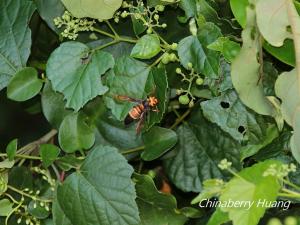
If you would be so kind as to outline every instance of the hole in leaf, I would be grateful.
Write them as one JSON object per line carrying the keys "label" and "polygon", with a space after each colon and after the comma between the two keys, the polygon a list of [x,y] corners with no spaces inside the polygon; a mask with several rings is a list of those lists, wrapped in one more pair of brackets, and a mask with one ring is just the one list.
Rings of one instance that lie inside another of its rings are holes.
{"label": "hole in leaf", "polygon": [[238,129],[238,130],[242,135],[245,131],[245,127],[243,126],[239,126]]}
{"label": "hole in leaf", "polygon": [[223,102],[220,103],[221,107],[226,109],[230,107],[230,103],[226,102],[221,101]]}
{"label": "hole in leaf", "polygon": [[292,30],[290,25],[289,24],[286,28],[286,31],[290,33],[292,33]]}

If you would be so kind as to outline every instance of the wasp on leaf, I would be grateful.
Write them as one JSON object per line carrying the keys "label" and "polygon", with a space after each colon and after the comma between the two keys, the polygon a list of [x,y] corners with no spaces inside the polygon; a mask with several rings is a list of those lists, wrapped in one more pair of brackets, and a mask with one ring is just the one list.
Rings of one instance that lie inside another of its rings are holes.
{"label": "wasp on leaf", "polygon": [[152,111],[155,112],[159,112],[157,106],[159,102],[157,98],[153,96],[150,96],[143,100],[141,99],[137,99],[126,96],[120,95],[116,95],[116,99],[123,101],[127,101],[132,102],[137,104],[129,111],[129,112],[124,121],[125,125],[127,125],[133,122],[138,120],[138,123],[136,127],[136,133],[139,134],[144,123],[148,112]]}

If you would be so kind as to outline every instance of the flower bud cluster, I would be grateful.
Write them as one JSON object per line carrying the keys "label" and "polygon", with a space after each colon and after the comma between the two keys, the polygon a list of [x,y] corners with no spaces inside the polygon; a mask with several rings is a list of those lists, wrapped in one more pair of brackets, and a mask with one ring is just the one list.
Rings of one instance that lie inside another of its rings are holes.
{"label": "flower bud cluster", "polygon": [[78,33],[80,32],[87,31],[93,31],[93,26],[95,23],[95,21],[94,20],[90,21],[87,19],[86,18],[82,19],[76,18],[73,16],[72,16],[70,12],[66,11],[65,11],[63,15],[54,19],[54,24],[59,28],[64,27],[64,29],[61,34],[64,38],[68,38],[69,39],[74,40],[78,37]]}
{"label": "flower bud cluster", "polygon": [[138,0],[136,6],[135,4],[124,1],[121,7],[125,10],[119,12],[115,14],[114,19],[115,22],[118,23],[120,19],[120,17],[123,18],[130,16],[142,22],[145,27],[147,27],[147,33],[149,34],[153,33],[153,28],[166,28],[168,24],[164,23],[160,23],[160,18],[159,13],[163,12],[165,10],[165,6],[161,5],[157,5],[154,7],[146,7],[143,2],[144,1]]}
{"label": "flower bud cluster", "polygon": [[280,165],[274,164],[270,165],[269,167],[263,174],[264,177],[269,176],[274,176],[280,179],[286,177],[291,172],[296,172],[296,168],[295,164],[291,163],[292,164],[284,164]]}

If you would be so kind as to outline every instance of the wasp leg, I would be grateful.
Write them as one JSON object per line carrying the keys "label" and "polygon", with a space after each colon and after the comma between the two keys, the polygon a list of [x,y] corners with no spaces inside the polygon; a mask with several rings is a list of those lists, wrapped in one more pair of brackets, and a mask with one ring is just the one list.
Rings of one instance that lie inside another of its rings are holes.
{"label": "wasp leg", "polygon": [[144,112],[143,112],[140,117],[140,121],[139,119],[136,129],[136,131],[137,135],[140,134],[142,128],[145,120],[146,113]]}

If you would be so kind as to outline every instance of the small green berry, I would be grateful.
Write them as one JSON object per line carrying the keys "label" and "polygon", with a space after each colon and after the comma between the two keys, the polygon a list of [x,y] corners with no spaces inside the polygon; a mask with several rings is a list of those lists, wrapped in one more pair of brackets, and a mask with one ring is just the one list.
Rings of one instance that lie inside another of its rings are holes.
{"label": "small green berry", "polygon": [[155,13],[154,18],[157,22],[159,20],[159,16],[160,15],[156,14]]}
{"label": "small green berry", "polygon": [[194,105],[194,101],[192,99],[189,103],[189,108],[192,108]]}
{"label": "small green berry", "polygon": [[284,224],[287,225],[297,225],[297,219],[295,217],[289,216],[284,219]]}
{"label": "small green berry", "polygon": [[137,19],[141,19],[142,16],[141,15],[137,13],[136,15],[135,13],[135,18]]}
{"label": "small green berry", "polygon": [[126,18],[128,16],[128,12],[127,11],[123,11],[121,14],[122,19],[123,18]]}
{"label": "small green berry", "polygon": [[181,95],[179,98],[179,102],[184,105],[185,105],[189,104],[190,100],[188,96],[186,95]]}
{"label": "small green berry", "polygon": [[178,44],[176,43],[172,43],[171,48],[172,50],[176,50],[178,46]]}
{"label": "small green berry", "polygon": [[164,22],[161,26],[163,27],[161,28],[166,28],[167,26],[166,22],[165,24]]}
{"label": "small green berry", "polygon": [[196,83],[198,85],[202,85],[204,82],[205,81],[201,78],[197,78]]}
{"label": "small green berry", "polygon": [[114,20],[115,23],[118,23],[119,21],[119,17],[115,17]]}
{"label": "small green berry", "polygon": [[176,72],[177,74],[181,74],[181,72],[182,72],[180,68],[176,68]]}
{"label": "small green berry", "polygon": [[190,61],[187,65],[188,68],[191,69],[193,68],[193,65]]}
{"label": "small green berry", "polygon": [[281,221],[277,218],[272,218],[268,221],[267,225],[282,225]]}
{"label": "small green berry", "polygon": [[176,93],[177,95],[181,95],[183,91],[182,89],[176,89]]}
{"label": "small green berry", "polygon": [[170,54],[166,53],[165,52],[162,59],[162,63],[164,64],[168,64],[170,61]]}
{"label": "small green berry", "polygon": [[164,11],[165,7],[166,6],[161,5],[157,5],[156,8],[157,10],[161,12]]}
{"label": "small green berry", "polygon": [[151,34],[153,31],[151,27],[150,26],[147,30],[147,34]]}
{"label": "small green berry", "polygon": [[176,55],[173,53],[171,53],[170,56],[170,61],[175,62],[177,59]]}

